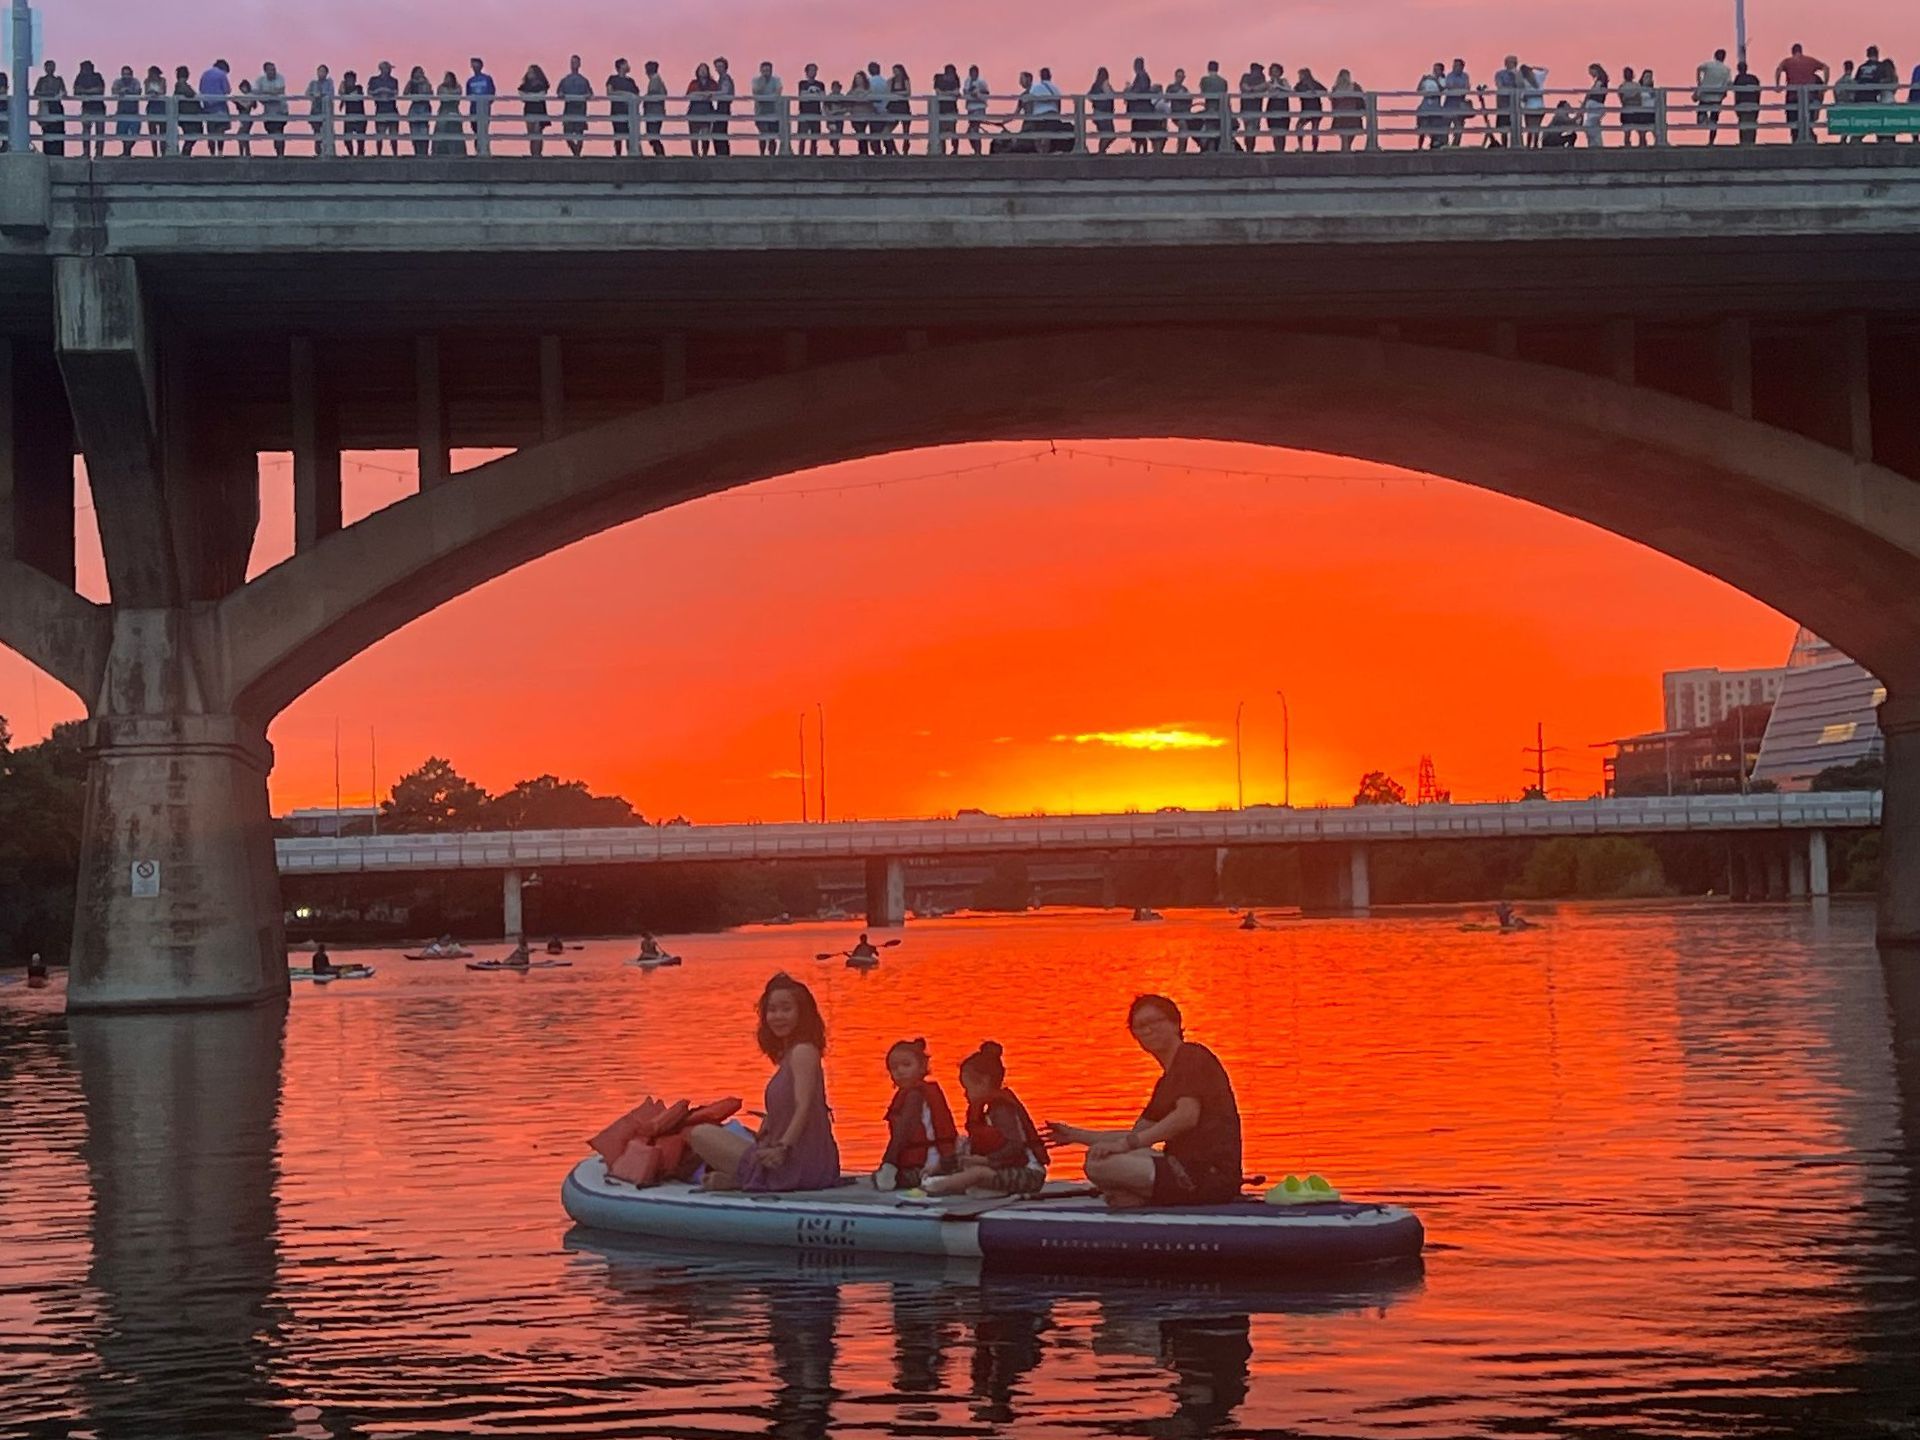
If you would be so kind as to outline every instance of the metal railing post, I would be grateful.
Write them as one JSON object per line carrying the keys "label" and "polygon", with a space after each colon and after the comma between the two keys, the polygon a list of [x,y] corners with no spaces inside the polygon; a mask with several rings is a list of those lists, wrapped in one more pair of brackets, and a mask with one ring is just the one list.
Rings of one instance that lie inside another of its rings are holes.
{"label": "metal railing post", "polygon": [[1668,91],[1664,86],[1654,91],[1655,112],[1655,132],[1656,144],[1663,147],[1669,144],[1668,121]]}
{"label": "metal railing post", "polygon": [[779,98],[778,154],[784,158],[793,154],[792,142],[793,122],[791,103],[792,97],[783,94]]}
{"label": "metal railing post", "polygon": [[167,156],[178,156],[181,150],[181,135],[178,97],[170,93],[165,99],[165,128],[164,149]]}
{"label": "metal railing post", "polygon": [[925,103],[926,108],[927,146],[926,153],[930,156],[944,155],[944,136],[942,132],[939,95],[937,93],[926,98]]}
{"label": "metal railing post", "polygon": [[1084,96],[1076,95],[1072,97],[1073,135],[1073,151],[1077,154],[1083,154],[1087,151],[1086,134],[1086,104]]}
{"label": "metal railing post", "polygon": [[1367,91],[1365,95],[1366,117],[1366,135],[1365,148],[1370,151],[1380,150],[1380,127],[1379,96],[1377,92]]}

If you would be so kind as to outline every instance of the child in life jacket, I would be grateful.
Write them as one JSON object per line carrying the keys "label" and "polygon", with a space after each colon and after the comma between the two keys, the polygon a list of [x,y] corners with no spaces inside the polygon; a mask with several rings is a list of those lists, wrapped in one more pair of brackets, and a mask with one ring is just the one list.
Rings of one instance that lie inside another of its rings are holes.
{"label": "child in life jacket", "polygon": [[948,1102],[939,1084],[929,1076],[929,1058],[924,1037],[896,1042],[887,1053],[887,1066],[897,1088],[887,1110],[889,1142],[882,1161],[873,1174],[875,1188],[882,1191],[920,1187],[925,1179],[952,1167],[959,1137]]}
{"label": "child in life jacket", "polygon": [[1022,1195],[1037,1193],[1044,1185],[1049,1157],[1037,1127],[1019,1098],[1006,1085],[1001,1045],[988,1040],[960,1065],[960,1082],[968,1098],[965,1145],[954,1172],[925,1183],[929,1195],[952,1194],[975,1188]]}

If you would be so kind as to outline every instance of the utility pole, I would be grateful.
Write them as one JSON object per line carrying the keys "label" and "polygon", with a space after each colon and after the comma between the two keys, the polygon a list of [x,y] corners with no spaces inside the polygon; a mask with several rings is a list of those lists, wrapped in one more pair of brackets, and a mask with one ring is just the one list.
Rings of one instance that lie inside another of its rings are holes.
{"label": "utility pole", "polygon": [[1748,58],[1746,7],[1745,0],[1735,0],[1735,15],[1737,60],[1744,63]]}
{"label": "utility pole", "polygon": [[1290,808],[1290,712],[1287,697],[1283,690],[1277,690],[1276,693],[1283,707],[1283,806]]}
{"label": "utility pole", "polygon": [[798,716],[799,748],[799,786],[802,815],[801,819],[803,824],[808,823],[809,817],[808,811],[807,764],[807,748],[805,742],[805,716],[803,710]]}
{"label": "utility pole", "polygon": [[818,787],[819,791],[818,806],[818,817],[820,822],[824,824],[827,818],[826,760],[825,739],[824,712],[823,704],[817,700],[816,707],[818,718],[817,734],[818,748]]}
{"label": "utility pole", "polygon": [[1242,744],[1242,719],[1245,703],[1243,699],[1236,703],[1235,724],[1236,796],[1236,810],[1244,810],[1243,761]]}
{"label": "utility pole", "polygon": [[334,778],[335,800],[335,839],[340,838],[342,830],[340,726],[339,718],[336,717],[334,732]]}
{"label": "utility pole", "polygon": [[372,834],[376,839],[379,833],[378,828],[380,804],[378,793],[377,750],[377,732],[375,727],[369,726],[370,786],[370,805],[372,812]]}
{"label": "utility pole", "polygon": [[[1562,747],[1547,747],[1544,742],[1544,722],[1536,721],[1536,744],[1531,747],[1522,747],[1522,754],[1533,757],[1533,764],[1526,773],[1530,773],[1534,781],[1533,787],[1542,799],[1548,799],[1547,778],[1551,770],[1545,763],[1547,754],[1560,751]],[[1557,771],[1564,767],[1554,766],[1552,770]]]}

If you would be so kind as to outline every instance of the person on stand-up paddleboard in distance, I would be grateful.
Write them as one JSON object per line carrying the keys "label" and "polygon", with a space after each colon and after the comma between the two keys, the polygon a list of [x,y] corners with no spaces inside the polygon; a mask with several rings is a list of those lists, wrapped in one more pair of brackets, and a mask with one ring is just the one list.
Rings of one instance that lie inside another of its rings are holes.
{"label": "person on stand-up paddleboard in distance", "polygon": [[1184,1037],[1180,1011],[1172,999],[1148,993],[1132,1001],[1127,1024],[1137,1043],[1159,1064],[1163,1072],[1140,1118],[1126,1131],[1097,1131],[1057,1122],[1046,1122],[1047,1139],[1054,1145],[1087,1145],[1086,1177],[1113,1207],[1201,1205],[1229,1202],[1239,1197],[1243,1178],[1241,1122],[1227,1070],[1209,1048]]}

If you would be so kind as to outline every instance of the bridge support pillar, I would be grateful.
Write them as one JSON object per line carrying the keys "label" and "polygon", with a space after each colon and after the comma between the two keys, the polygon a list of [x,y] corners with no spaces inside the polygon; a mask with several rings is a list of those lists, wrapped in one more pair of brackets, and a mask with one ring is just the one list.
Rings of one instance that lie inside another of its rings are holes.
{"label": "bridge support pillar", "polygon": [[1808,835],[1807,850],[1807,870],[1811,895],[1814,899],[1826,898],[1830,892],[1830,882],[1827,838],[1824,831],[1814,830]]}
{"label": "bridge support pillar", "polygon": [[1789,848],[1786,862],[1788,895],[1791,900],[1802,900],[1808,898],[1808,862],[1806,854],[1797,847]]}
{"label": "bridge support pillar", "polygon": [[1886,777],[1884,782],[1881,834],[1881,872],[1878,896],[1878,938],[1883,945],[1920,946],[1920,696],[1890,696],[1880,709],[1879,719],[1885,742]]}
{"label": "bridge support pillar", "polygon": [[1355,842],[1349,849],[1348,862],[1349,881],[1348,888],[1349,906],[1354,913],[1364,915],[1370,911],[1370,869],[1368,849],[1364,843]]}
{"label": "bridge support pillar", "polygon": [[1788,897],[1785,859],[1779,850],[1769,846],[1763,854],[1764,878],[1764,898],[1768,901],[1780,901]]}
{"label": "bridge support pillar", "polygon": [[899,858],[875,858],[866,861],[866,920],[869,928],[891,928],[905,923],[905,864]]}
{"label": "bridge support pillar", "polygon": [[114,715],[92,722],[68,1004],[74,1010],[216,1007],[284,998],[289,988],[266,782],[272,754],[262,730],[230,715]]}
{"label": "bridge support pillar", "polygon": [[505,938],[511,942],[525,937],[523,873],[517,869],[511,869],[505,872],[503,879],[503,928]]}

